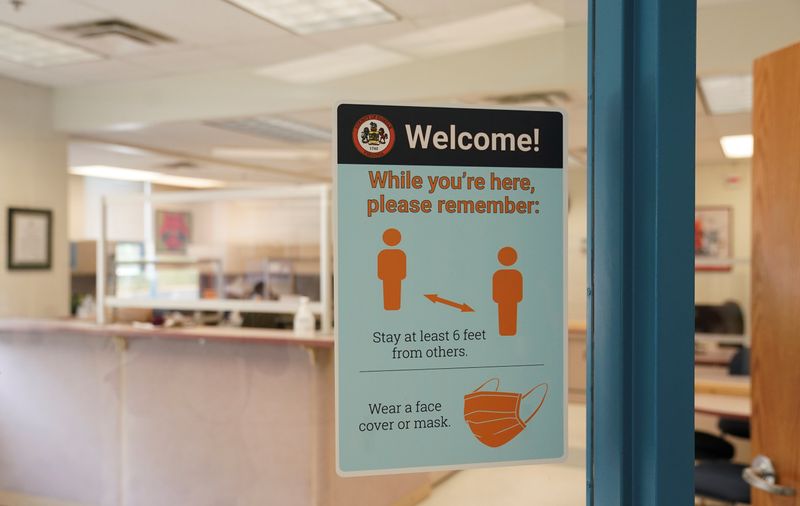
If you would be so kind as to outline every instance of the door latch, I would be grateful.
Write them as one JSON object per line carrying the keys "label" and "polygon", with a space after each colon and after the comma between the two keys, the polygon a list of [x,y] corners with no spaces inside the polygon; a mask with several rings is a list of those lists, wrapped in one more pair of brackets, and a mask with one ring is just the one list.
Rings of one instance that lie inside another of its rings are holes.
{"label": "door latch", "polygon": [[758,455],[752,462],[750,467],[743,469],[742,476],[747,483],[756,488],[772,494],[784,496],[793,496],[797,493],[794,488],[776,484],[777,478],[774,466],[770,459],[763,455]]}

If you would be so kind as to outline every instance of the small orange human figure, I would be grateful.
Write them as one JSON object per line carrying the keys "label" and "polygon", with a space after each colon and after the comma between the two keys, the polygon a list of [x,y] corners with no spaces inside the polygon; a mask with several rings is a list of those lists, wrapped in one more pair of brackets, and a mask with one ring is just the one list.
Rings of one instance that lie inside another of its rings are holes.
{"label": "small orange human figure", "polygon": [[[378,279],[383,280],[383,288],[384,310],[399,310],[401,307],[401,290],[402,280],[406,278],[406,256],[403,250],[399,249],[387,249],[382,250],[378,255],[377,262]],[[382,237],[385,244],[391,247],[396,246],[401,241],[401,233],[396,229],[390,228],[385,230]]]}
{"label": "small orange human figure", "polygon": [[[493,274],[493,300],[498,304],[499,336],[514,336],[517,332],[517,305],[523,298],[523,276],[517,269],[500,269]],[[500,249],[498,253],[498,261],[504,266],[511,266],[517,261],[517,253],[515,249],[507,246]]]}

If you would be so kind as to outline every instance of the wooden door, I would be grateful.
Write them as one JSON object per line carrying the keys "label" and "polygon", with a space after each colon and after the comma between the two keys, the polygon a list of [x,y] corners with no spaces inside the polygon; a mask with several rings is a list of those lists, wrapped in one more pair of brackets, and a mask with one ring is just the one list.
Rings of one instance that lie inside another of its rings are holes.
{"label": "wooden door", "polygon": [[758,506],[800,506],[800,382],[800,43],[757,59],[754,68],[754,94],[753,127],[755,146],[753,161],[753,206],[752,357],[753,455],[764,455],[774,463],[778,484],[794,488],[798,492],[793,496],[779,496],[753,488],[753,505]]}

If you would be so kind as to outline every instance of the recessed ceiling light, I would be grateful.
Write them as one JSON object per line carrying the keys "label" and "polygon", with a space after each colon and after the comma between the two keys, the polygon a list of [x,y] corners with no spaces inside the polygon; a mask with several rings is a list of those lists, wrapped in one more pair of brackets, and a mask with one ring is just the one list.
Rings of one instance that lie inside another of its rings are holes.
{"label": "recessed ceiling light", "polygon": [[331,131],[322,128],[278,117],[250,117],[225,120],[217,120],[205,121],[206,125],[245,134],[266,138],[270,138],[293,142],[317,142],[321,141],[328,142],[331,138]]}
{"label": "recessed ceiling light", "polygon": [[291,161],[321,161],[329,158],[331,153],[327,150],[297,149],[246,148],[224,147],[217,147],[212,149],[212,155],[216,157],[225,158],[256,159],[282,160]]}
{"label": "recessed ceiling light", "polygon": [[409,33],[380,43],[385,46],[406,54],[423,57],[434,56],[492,45],[563,28],[566,22],[562,17],[530,3],[526,3],[485,14]]}
{"label": "recessed ceiling light", "polygon": [[698,81],[704,101],[710,114],[714,115],[747,112],[752,109],[753,85],[753,75],[733,75],[701,77]]}
{"label": "recessed ceiling light", "polygon": [[98,165],[91,165],[89,166],[74,166],[69,169],[70,174],[88,177],[131,181],[148,182],[165,185],[172,186],[192,188],[211,188],[224,186],[223,182],[215,180],[171,175],[162,173],[141,170],[110,166]]}
{"label": "recessed ceiling light", "polygon": [[393,21],[397,19],[395,15],[373,0],[226,0],[255,15],[263,18],[282,27],[299,34],[307,34],[383,23]]}
{"label": "recessed ceiling light", "polygon": [[754,144],[753,136],[749,134],[744,135],[740,135],[724,136],[719,140],[724,153],[727,158],[751,158],[753,154]]}
{"label": "recessed ceiling light", "polygon": [[102,56],[79,47],[67,44],[57,40],[45,37],[35,33],[0,24],[0,58],[16,63],[37,67],[43,67],[101,60]]}
{"label": "recessed ceiling light", "polygon": [[257,70],[257,74],[292,83],[307,84],[328,81],[400,64],[410,61],[408,57],[391,51],[367,44],[362,44],[324,53],[309,57],[268,66]]}
{"label": "recessed ceiling light", "polygon": [[137,122],[124,122],[113,124],[107,127],[108,130],[115,131],[124,132],[141,130],[146,128],[149,126],[147,123]]}

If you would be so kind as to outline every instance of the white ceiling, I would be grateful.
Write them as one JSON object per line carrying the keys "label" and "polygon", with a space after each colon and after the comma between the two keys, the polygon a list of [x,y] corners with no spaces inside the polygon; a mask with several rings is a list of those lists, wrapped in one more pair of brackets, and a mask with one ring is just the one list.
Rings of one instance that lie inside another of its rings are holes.
{"label": "white ceiling", "polygon": [[[21,9],[15,10],[7,0],[0,1],[0,21],[95,50],[107,56],[104,60],[67,66],[60,68],[34,69],[11,63],[0,64],[0,72],[28,81],[53,86],[70,86],[100,83],[122,82],[196,72],[264,65],[310,55],[335,48],[407,34],[422,28],[493,11],[505,6],[524,3],[517,0],[390,0],[381,2],[401,17],[397,22],[347,30],[300,36],[272,24],[222,0],[26,0]],[[102,41],[74,39],[58,28],[64,25],[110,18],[118,18],[164,34],[176,40],[156,47],[135,47]],[[576,22],[582,21],[586,15],[574,6],[585,3],[577,0],[551,0],[545,3],[558,7]]]}
{"label": "white ceiling", "polygon": [[[38,69],[0,61],[0,75],[55,88],[55,125],[79,139],[71,148],[71,164],[115,165],[244,182],[329,179],[330,161],[218,160],[211,155],[214,147],[325,149],[325,143],[294,144],[229,132],[203,124],[205,120],[273,114],[330,129],[332,104],[342,99],[424,103],[459,102],[480,103],[490,96],[528,92],[566,91],[570,100],[561,104],[570,114],[570,146],[577,154],[586,147],[586,0],[381,0],[401,18],[395,23],[303,36],[293,34],[220,0],[30,0],[17,12],[4,0],[0,0],[0,22],[76,43],[57,27],[71,23],[119,18],[165,34],[177,41],[150,48],[100,41],[80,44],[107,56],[101,61]],[[266,65],[297,59],[356,44],[375,43],[452,21],[485,14],[523,3],[533,3],[565,18],[563,30],[440,57],[417,59],[401,66],[329,82],[307,85],[294,85],[256,75],[255,70]],[[698,15],[698,75],[750,72],[753,58],[800,39],[800,3],[795,0],[701,0]],[[699,105],[697,121],[697,158],[699,164],[725,163],[718,141],[721,135],[747,133],[750,129],[750,113],[710,117]],[[123,153],[98,145],[98,140],[153,150],[146,154]],[[197,167],[170,171],[162,167],[169,162],[192,160]],[[134,130],[120,127],[138,125]]]}

